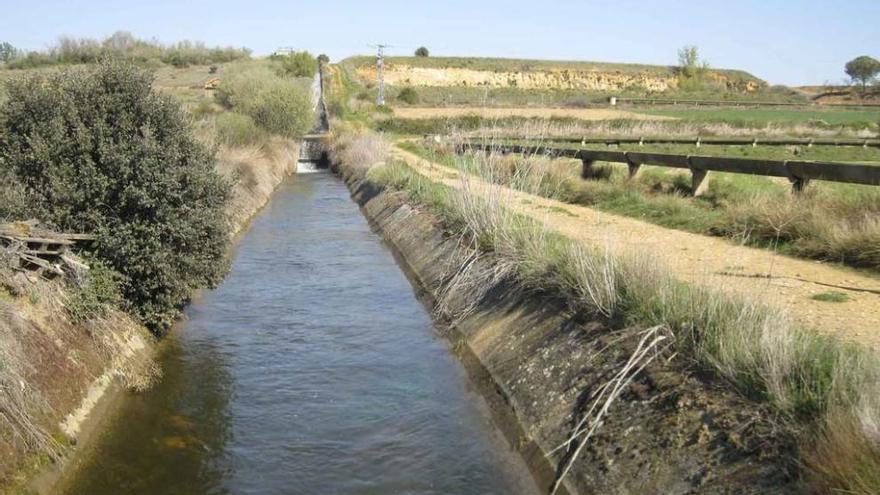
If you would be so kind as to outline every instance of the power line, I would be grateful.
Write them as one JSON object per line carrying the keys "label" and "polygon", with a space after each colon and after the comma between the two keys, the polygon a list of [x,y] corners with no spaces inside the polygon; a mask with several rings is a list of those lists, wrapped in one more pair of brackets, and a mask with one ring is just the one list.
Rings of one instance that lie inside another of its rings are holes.
{"label": "power line", "polygon": [[377,97],[376,104],[381,106],[385,104],[384,70],[384,48],[391,48],[391,45],[383,44],[376,44],[371,46],[377,49],[377,60],[376,64],[377,68]]}

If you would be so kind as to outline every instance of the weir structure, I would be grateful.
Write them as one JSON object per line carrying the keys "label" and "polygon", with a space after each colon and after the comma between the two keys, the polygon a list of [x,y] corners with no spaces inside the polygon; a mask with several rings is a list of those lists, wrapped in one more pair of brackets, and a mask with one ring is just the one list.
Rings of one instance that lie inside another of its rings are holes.
{"label": "weir structure", "polygon": [[297,168],[298,173],[317,171],[319,169],[325,169],[329,167],[329,160],[327,149],[330,127],[329,119],[324,98],[324,63],[319,61],[319,66],[312,89],[312,96],[315,103],[316,122],[311,131],[302,138]]}

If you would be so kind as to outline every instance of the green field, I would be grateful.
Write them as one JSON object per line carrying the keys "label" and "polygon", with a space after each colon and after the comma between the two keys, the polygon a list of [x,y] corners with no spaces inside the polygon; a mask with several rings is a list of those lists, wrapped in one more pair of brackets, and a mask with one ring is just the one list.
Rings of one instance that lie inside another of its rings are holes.
{"label": "green field", "polygon": [[876,126],[880,121],[880,110],[836,109],[832,108],[824,109],[756,108],[652,108],[639,107],[636,111],[647,114],[667,116],[695,122],[724,122],[739,125],[758,125],[772,123],[814,123],[820,125],[865,127]]}

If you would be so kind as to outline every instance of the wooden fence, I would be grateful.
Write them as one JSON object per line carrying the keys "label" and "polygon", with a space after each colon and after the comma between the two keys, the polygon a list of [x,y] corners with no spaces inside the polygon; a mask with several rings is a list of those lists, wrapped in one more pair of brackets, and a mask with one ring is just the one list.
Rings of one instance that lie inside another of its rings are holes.
{"label": "wooden fence", "polygon": [[[880,139],[806,138],[768,138],[746,137],[615,137],[596,138],[576,137],[548,137],[542,137],[543,141],[561,143],[600,144],[610,145],[633,144],[643,145],[648,144],[684,144],[697,146],[706,145],[777,146],[848,146],[870,148],[868,147],[880,148]],[[534,140],[534,137],[506,137],[502,138],[511,141],[523,141]],[[474,139],[494,139],[490,137],[484,138],[478,137]]]}
{"label": "wooden fence", "polygon": [[634,177],[642,165],[689,169],[692,176],[692,191],[695,196],[702,194],[708,188],[707,173],[713,171],[787,178],[791,182],[794,193],[800,192],[812,180],[880,186],[880,165],[838,162],[787,160],[771,160],[626,151],[594,150],[547,146],[500,145],[469,142],[458,146],[458,152],[470,150],[488,152],[534,154],[555,157],[567,157],[581,160],[583,164],[582,177],[587,178],[595,177],[594,164],[598,161],[627,164],[630,177]]}
{"label": "wooden fence", "polygon": [[787,102],[735,100],[708,100],[686,99],[652,98],[611,97],[607,101],[613,106],[619,104],[648,105],[716,106],[733,107],[803,107],[813,108],[817,107],[859,109],[880,109],[880,103],[854,103],[820,104],[814,101],[796,102]]}

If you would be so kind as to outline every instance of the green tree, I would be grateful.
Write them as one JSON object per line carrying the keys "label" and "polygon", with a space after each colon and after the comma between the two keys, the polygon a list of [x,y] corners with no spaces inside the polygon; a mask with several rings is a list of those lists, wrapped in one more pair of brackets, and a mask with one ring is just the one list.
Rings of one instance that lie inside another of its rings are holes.
{"label": "green tree", "polygon": [[327,64],[330,60],[328,55],[321,53],[323,54],[318,55],[317,59],[319,63],[323,64]]}
{"label": "green tree", "polygon": [[417,48],[414,53],[416,57],[428,57],[430,53],[429,54],[429,50],[426,47],[422,46],[418,48]]}
{"label": "green tree", "polygon": [[860,56],[846,63],[845,68],[846,74],[854,81],[860,83],[863,91],[865,90],[867,85],[874,80],[877,75],[880,74],[880,61],[869,56]]}
{"label": "green tree", "polygon": [[105,61],[86,68],[69,68],[50,75],[29,75],[8,83],[9,98],[0,109],[0,170],[12,175],[27,193],[30,212],[61,230],[95,233],[94,256],[120,274],[119,288],[128,308],[158,334],[167,329],[194,289],[219,282],[225,270],[224,256],[229,235],[225,210],[230,194],[230,184],[215,171],[213,155],[194,138],[187,117],[173,97],[154,92],[150,74],[121,61]]}
{"label": "green tree", "polygon": [[316,72],[318,67],[318,63],[315,57],[311,55],[308,51],[302,51],[300,52],[294,52],[284,57],[280,57],[281,63],[281,70],[284,74],[296,77],[312,77]]}
{"label": "green tree", "polygon": [[2,42],[0,45],[0,62],[7,63],[13,60],[19,56],[20,51],[8,42]]}
{"label": "green tree", "polygon": [[703,72],[709,68],[708,62],[700,58],[698,47],[693,45],[687,45],[678,50],[678,67],[680,72],[685,78],[699,77]]}

